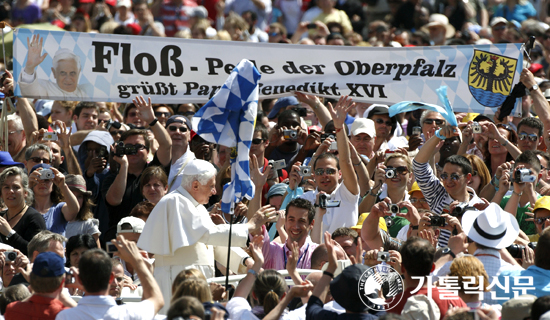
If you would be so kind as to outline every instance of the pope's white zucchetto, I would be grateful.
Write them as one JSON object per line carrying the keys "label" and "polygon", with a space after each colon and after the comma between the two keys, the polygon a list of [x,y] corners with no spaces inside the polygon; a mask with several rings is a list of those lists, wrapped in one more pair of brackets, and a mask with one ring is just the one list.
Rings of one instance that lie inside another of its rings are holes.
{"label": "pope's white zucchetto", "polygon": [[202,174],[208,172],[216,171],[215,167],[209,162],[204,160],[196,159],[191,161],[185,166],[185,167],[182,172],[183,175],[197,175]]}

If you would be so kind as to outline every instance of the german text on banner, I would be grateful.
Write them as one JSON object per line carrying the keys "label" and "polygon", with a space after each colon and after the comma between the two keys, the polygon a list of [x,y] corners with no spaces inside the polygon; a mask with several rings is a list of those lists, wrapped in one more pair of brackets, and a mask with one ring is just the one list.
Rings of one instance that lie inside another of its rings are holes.
{"label": "german text on banner", "polygon": [[236,64],[245,59],[252,61],[262,76],[259,86],[260,99],[280,97],[298,91],[334,98],[347,94],[357,101],[392,105],[405,100],[439,104],[436,88],[447,86],[449,101],[456,112],[494,113],[518,81],[523,63],[519,44],[497,44],[493,45],[393,48],[377,48],[275,44],[149,37],[18,29],[14,35],[14,71],[17,83],[15,95],[26,97],[81,101],[128,102],[137,95],[151,96],[155,103],[207,102],[221,87]]}

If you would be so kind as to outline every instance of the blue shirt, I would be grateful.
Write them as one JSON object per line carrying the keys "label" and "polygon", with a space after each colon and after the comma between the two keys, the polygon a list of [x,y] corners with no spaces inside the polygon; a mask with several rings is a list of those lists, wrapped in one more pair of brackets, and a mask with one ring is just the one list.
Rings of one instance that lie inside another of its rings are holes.
{"label": "blue shirt", "polygon": [[530,17],[536,17],[537,13],[535,9],[531,3],[528,1],[523,5],[518,4],[514,7],[514,11],[510,11],[509,7],[506,5],[499,5],[496,9],[495,14],[494,12],[494,17],[503,17],[509,21],[515,20],[520,23],[526,20]]}
{"label": "blue shirt", "polygon": [[60,202],[60,203],[49,208],[48,212],[43,215],[46,225],[46,227],[49,231],[63,235],[65,235],[65,232],[68,221],[65,218],[62,212],[62,209],[66,202]]}
{"label": "blue shirt", "polygon": [[[540,297],[545,296],[550,294],[550,271],[533,265],[524,270],[503,270],[498,277],[498,282],[505,288],[502,288],[495,284],[491,290],[495,291],[497,298],[507,297],[509,299],[501,300],[497,300],[499,304],[502,304],[511,298],[514,298],[514,291],[518,292],[518,296],[524,294],[531,294]],[[529,277],[532,281],[532,285],[525,285],[529,281],[526,279],[519,279],[516,277]],[[522,292],[521,288],[529,288],[534,286],[534,289]],[[506,276],[508,277],[509,285],[505,285]],[[507,287],[508,293],[504,292]],[[517,280],[517,284],[513,282]]]}

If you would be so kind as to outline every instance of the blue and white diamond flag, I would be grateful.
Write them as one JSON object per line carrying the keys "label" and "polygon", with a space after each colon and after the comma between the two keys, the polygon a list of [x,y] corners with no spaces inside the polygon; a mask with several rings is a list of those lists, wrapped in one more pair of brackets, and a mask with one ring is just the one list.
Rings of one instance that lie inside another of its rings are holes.
{"label": "blue and white diamond flag", "polygon": [[195,115],[192,120],[194,130],[200,136],[207,141],[229,147],[236,148],[236,152],[231,151],[231,182],[224,186],[221,210],[229,214],[233,205],[241,201],[245,197],[252,200],[255,190],[254,185],[250,178],[249,159],[249,153],[255,125],[259,95],[258,84],[261,76],[254,64],[244,58],[232,71],[222,87]]}

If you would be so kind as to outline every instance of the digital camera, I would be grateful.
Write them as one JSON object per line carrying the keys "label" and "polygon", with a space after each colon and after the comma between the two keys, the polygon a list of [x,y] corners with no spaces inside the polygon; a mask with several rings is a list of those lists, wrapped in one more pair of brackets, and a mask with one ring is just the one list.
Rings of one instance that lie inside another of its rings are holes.
{"label": "digital camera", "polygon": [[[522,253],[525,248],[525,246],[517,244],[512,244],[506,248],[510,254],[513,258],[517,258],[521,259],[522,257]],[[531,249],[535,250],[537,246],[537,242],[530,242],[528,245]]]}
{"label": "digital camera", "polygon": [[107,253],[113,253],[118,252],[118,251],[117,247],[113,244],[111,243],[113,242],[107,242],[106,245]]}
{"label": "digital camera", "polygon": [[321,143],[328,138],[335,139],[335,136],[333,134],[329,133],[322,133],[320,137],[320,141]]}
{"label": "digital camera", "polygon": [[517,169],[514,173],[514,177],[513,182],[518,183],[533,182],[536,180],[536,176],[532,175],[531,174],[531,170],[524,168],[520,168],[522,169]]}
{"label": "digital camera", "polygon": [[389,212],[393,213],[391,214],[396,214],[400,212],[400,209],[398,205],[396,204],[390,204],[389,207]]}
{"label": "digital camera", "polygon": [[333,151],[338,150],[337,143],[337,141],[333,141],[330,146],[329,149],[329,151]]}
{"label": "digital camera", "polygon": [[395,169],[391,168],[389,169],[385,169],[385,175],[387,179],[392,179],[396,177],[397,173]]}
{"label": "digital camera", "polygon": [[457,205],[456,205],[450,213],[450,215],[454,216],[455,217],[459,217],[463,215],[467,210],[477,210],[477,209],[468,205],[468,203],[461,203]]}
{"label": "digital camera", "polygon": [[421,127],[417,126],[414,126],[412,130],[412,135],[420,135],[421,133]]}
{"label": "digital camera", "polygon": [[430,217],[430,222],[431,226],[436,227],[444,227],[446,226],[446,222],[445,218],[437,215],[435,215]]}
{"label": "digital camera", "polygon": [[101,146],[98,152],[98,158],[107,158],[108,156],[108,152],[107,147],[103,146]]}
{"label": "digital camera", "polygon": [[388,252],[382,251],[384,252],[378,252],[377,255],[377,261],[386,262],[390,261],[390,253]]}
{"label": "digital camera", "polygon": [[476,134],[478,134],[482,133],[482,129],[481,125],[477,122],[474,122],[472,125],[472,132]]}
{"label": "digital camera", "polygon": [[329,196],[325,194],[320,194],[319,197],[319,207],[323,209],[334,207],[339,207],[341,202],[340,200],[330,200]]}
{"label": "digital camera", "polygon": [[296,131],[298,130],[283,130],[283,133],[284,139],[290,140],[294,140],[297,139],[298,132]]}
{"label": "digital camera", "polygon": [[270,160],[268,161],[268,165],[271,165],[273,169],[273,170],[277,170],[284,169],[286,166],[286,161],[283,159],[275,161],[276,160]]}
{"label": "digital camera", "polygon": [[299,169],[298,174],[303,177],[312,176],[312,167],[310,166],[299,166]]}
{"label": "digital camera", "polygon": [[40,171],[40,175],[39,179],[41,180],[45,180],[54,179],[55,177],[55,175],[51,169],[44,169]]}
{"label": "digital camera", "polygon": [[4,251],[5,261],[9,261],[12,262],[16,260],[17,256],[17,252],[13,251]]}
{"label": "digital camera", "polygon": [[58,136],[56,132],[46,132],[43,137],[43,140],[48,141],[56,141],[58,140]]}

